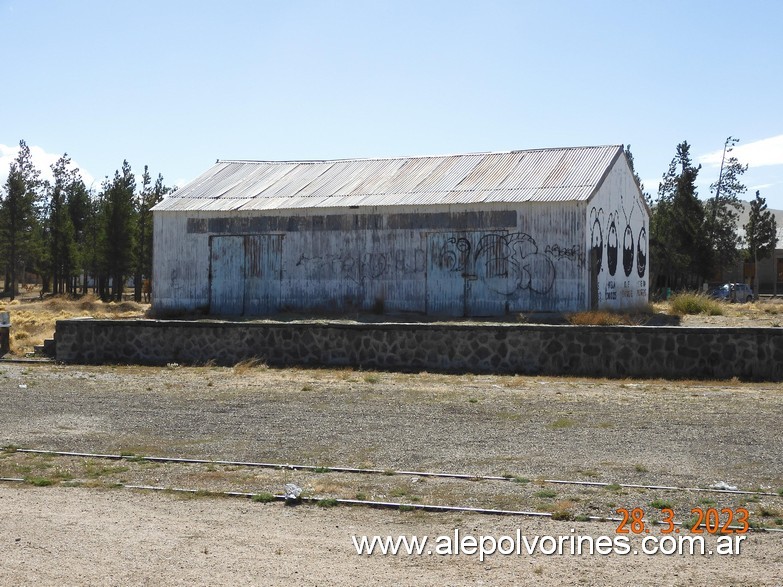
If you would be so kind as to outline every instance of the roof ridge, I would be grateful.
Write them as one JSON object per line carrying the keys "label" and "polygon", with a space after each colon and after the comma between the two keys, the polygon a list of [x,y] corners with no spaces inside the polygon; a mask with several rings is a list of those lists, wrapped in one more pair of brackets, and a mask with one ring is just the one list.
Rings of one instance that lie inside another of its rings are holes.
{"label": "roof ridge", "polygon": [[394,156],[384,157],[367,157],[327,159],[277,160],[269,160],[217,159],[216,164],[226,163],[231,164],[320,164],[346,162],[392,161],[399,160],[422,159],[496,155],[505,155],[519,153],[530,153],[550,151],[567,151],[601,149],[624,149],[624,144],[608,144],[606,145],[590,145],[574,147],[550,147],[501,151],[487,151],[431,155]]}

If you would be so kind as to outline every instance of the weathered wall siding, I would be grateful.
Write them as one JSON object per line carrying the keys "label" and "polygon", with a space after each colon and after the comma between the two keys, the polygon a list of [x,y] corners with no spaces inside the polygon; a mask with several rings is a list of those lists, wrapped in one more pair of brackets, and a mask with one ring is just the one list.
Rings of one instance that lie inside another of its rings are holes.
{"label": "weathered wall siding", "polygon": [[660,327],[598,327],[497,325],[465,326],[449,324],[352,324],[152,321],[66,320],[56,322],[56,360],[71,363],[117,363],[165,364],[171,362],[232,364],[248,358],[258,358],[272,365],[351,366],[364,368],[443,371],[660,378],[685,378],[783,380],[783,329],[769,328],[752,329]]}
{"label": "weathered wall siding", "polygon": [[210,255],[208,234],[187,235],[187,217],[168,212],[157,213],[153,215],[154,244],[153,256],[152,301],[157,311],[191,311],[208,307],[209,301],[209,261]]}
{"label": "weathered wall siding", "polygon": [[[552,283],[551,295],[530,295],[516,310],[559,311],[577,311],[586,307],[587,301],[584,283],[587,268],[584,243],[584,203],[565,202],[546,204],[522,204],[519,210],[519,232],[536,236],[537,256],[522,261],[522,266],[531,261],[529,266],[537,270],[531,281],[531,289],[541,290],[546,287],[548,281],[543,278],[548,275]],[[524,305],[533,306],[526,309]]]}
{"label": "weathered wall siding", "polygon": [[[569,202],[553,204],[484,205],[473,210],[460,207],[436,206],[361,210],[346,214],[344,210],[306,210],[271,212],[155,212],[155,266],[153,278],[153,306],[160,311],[185,311],[211,307],[214,313],[234,314],[239,303],[247,314],[265,314],[280,309],[348,311],[355,310],[411,311],[436,315],[491,315],[529,311],[572,311],[585,306],[585,293],[582,284],[585,267],[581,207]],[[240,249],[240,236],[247,250],[249,235],[260,238],[261,254],[267,256],[273,237],[279,245],[279,257],[266,263],[279,263],[279,271],[265,273],[280,282],[265,293],[267,303],[252,305],[253,287],[248,285],[250,263],[231,259]],[[230,282],[210,284],[210,270],[213,278]]]}
{"label": "weathered wall siding", "polygon": [[647,303],[649,286],[649,227],[645,207],[624,157],[620,157],[612,168],[597,194],[590,200],[587,211],[588,217],[586,239],[589,260],[591,248],[600,254],[593,260],[598,266],[591,269],[598,272],[598,307],[619,309],[632,307]]}

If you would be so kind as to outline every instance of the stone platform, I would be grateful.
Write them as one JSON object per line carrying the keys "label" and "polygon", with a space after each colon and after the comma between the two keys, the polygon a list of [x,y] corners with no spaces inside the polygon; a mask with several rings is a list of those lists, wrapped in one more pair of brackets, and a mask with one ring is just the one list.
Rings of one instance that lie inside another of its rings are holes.
{"label": "stone platform", "polygon": [[156,365],[171,363],[230,365],[248,359],[258,359],[271,366],[343,366],[385,370],[564,375],[612,377],[774,380],[783,380],[783,328],[701,328],[630,326],[598,326],[430,323],[344,323],[320,321],[277,322],[71,319],[56,322],[56,360],[67,363],[122,363]]}

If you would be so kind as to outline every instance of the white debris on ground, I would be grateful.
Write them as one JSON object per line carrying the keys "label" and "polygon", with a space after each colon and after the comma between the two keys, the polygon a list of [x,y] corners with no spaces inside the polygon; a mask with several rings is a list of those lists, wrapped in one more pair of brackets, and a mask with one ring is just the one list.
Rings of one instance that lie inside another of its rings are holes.
{"label": "white debris on ground", "polygon": [[302,488],[293,483],[287,483],[285,486],[285,491],[284,493],[286,502],[294,502],[299,501],[302,492]]}
{"label": "white debris on ground", "polygon": [[720,481],[709,486],[710,490],[711,489],[730,491],[737,491],[738,487],[731,485],[724,481]]}

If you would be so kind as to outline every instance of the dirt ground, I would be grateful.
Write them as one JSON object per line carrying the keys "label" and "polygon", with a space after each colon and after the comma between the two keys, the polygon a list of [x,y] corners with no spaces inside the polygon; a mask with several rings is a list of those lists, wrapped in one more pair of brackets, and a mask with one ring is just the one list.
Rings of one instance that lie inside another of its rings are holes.
{"label": "dirt ground", "polygon": [[[2,363],[0,371],[0,476],[26,479],[26,483],[0,483],[0,584],[124,584],[484,585],[539,584],[630,585],[783,585],[783,434],[783,385],[730,382],[683,382],[530,377],[377,373],[334,369],[267,369],[261,366],[183,368],[87,367]],[[616,536],[618,508],[642,508],[655,536],[663,507],[670,507],[688,535],[692,508],[747,508],[752,529],[739,556],[495,555],[482,563],[477,556],[359,556],[351,542],[351,535],[445,535],[457,529],[473,535],[567,535]],[[207,492],[236,491],[280,494],[288,481],[301,486],[306,496],[548,512],[560,520],[518,516],[507,517],[304,505],[295,507],[210,496]],[[311,471],[214,464],[193,465],[149,463],[138,456],[173,456],[319,466]],[[122,461],[29,454],[13,447],[126,454]],[[196,498],[112,488],[130,483],[199,490]],[[393,471],[466,473],[474,478],[455,481]],[[328,470],[340,466],[374,468],[387,474],[347,474]],[[709,490],[718,481],[752,493],[734,494]],[[687,487],[689,491],[632,487],[627,484]],[[504,480],[480,480],[481,475],[501,476]],[[558,479],[588,484],[557,484]]]}
{"label": "dirt ground", "polygon": [[350,537],[364,535],[451,535],[456,527],[476,537],[513,535],[518,528],[527,536],[542,535],[611,534],[610,530],[591,524],[486,516],[402,513],[350,508],[285,507],[279,504],[258,504],[232,500],[180,499],[171,496],[69,488],[19,488],[0,486],[0,580],[5,585],[339,585],[552,585],[779,585],[782,572],[780,535],[753,534],[744,542],[741,556],[526,555],[492,556],[481,562],[478,556],[357,556]]}

